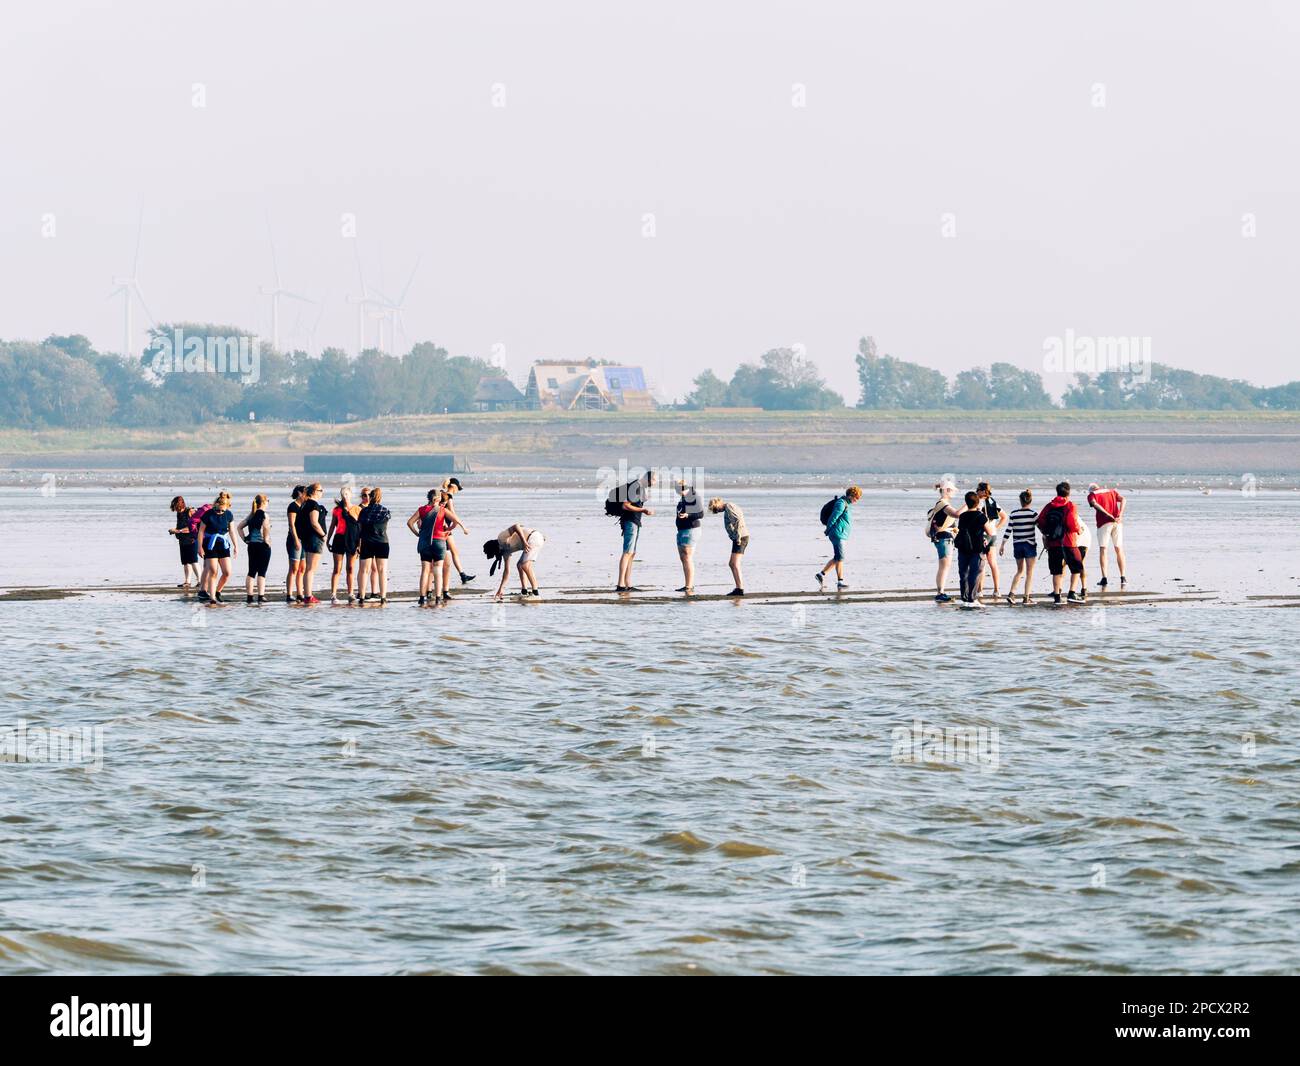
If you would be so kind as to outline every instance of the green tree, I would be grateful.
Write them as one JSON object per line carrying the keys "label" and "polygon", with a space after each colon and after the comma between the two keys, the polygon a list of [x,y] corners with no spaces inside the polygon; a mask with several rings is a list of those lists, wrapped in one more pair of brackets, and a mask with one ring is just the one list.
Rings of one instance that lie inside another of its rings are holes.
{"label": "green tree", "polygon": [[688,406],[699,409],[710,407],[726,406],[728,401],[728,386],[710,369],[706,369],[694,378],[694,390],[686,397]]}
{"label": "green tree", "polygon": [[858,407],[874,409],[939,409],[947,403],[948,383],[941,372],[916,364],[904,362],[889,355],[880,356],[873,337],[865,337],[860,340],[858,353],[855,357],[861,390]]}

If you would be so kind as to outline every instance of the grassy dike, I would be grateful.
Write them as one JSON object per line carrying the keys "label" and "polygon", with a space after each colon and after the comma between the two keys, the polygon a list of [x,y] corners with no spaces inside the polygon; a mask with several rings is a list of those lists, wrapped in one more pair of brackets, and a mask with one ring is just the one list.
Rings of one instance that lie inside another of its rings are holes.
{"label": "grassy dike", "polygon": [[1079,411],[963,412],[863,411],[847,409],[829,412],[665,411],[643,414],[525,412],[392,417],[345,423],[215,423],[190,429],[0,430],[0,468],[162,469],[189,468],[300,469],[304,452],[448,452],[467,457],[476,470],[551,470],[596,467],[619,461],[709,468],[740,473],[941,472],[947,470],[979,470],[991,473],[1095,470],[1099,473],[1292,474],[1300,465],[1300,412],[1093,412]]}

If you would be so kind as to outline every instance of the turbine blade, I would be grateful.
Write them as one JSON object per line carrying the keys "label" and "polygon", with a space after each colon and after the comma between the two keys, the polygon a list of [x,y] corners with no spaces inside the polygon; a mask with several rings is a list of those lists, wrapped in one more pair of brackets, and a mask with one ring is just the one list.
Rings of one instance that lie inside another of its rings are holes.
{"label": "turbine blade", "polygon": [[421,257],[417,256],[415,264],[397,302],[397,306],[402,306],[404,302],[421,263]]}

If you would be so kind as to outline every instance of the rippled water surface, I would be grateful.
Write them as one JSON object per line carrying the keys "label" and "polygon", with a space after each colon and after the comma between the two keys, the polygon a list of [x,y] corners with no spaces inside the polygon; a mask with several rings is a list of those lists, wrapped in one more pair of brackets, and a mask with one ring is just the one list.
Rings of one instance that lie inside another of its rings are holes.
{"label": "rippled water surface", "polygon": [[[1293,972],[1299,967],[1300,759],[1296,743],[1298,610],[1241,603],[970,613],[917,604],[709,602],[635,606],[549,602],[492,609],[478,596],[422,613],[398,601],[383,609],[214,608],[199,615],[175,597],[104,593],[54,602],[0,602],[2,725],[103,726],[103,767],[0,763],[0,970],[7,972],[751,972],[1024,973]],[[943,730],[982,726],[997,748],[940,762],[907,762],[915,721]],[[593,549],[556,537],[542,583],[613,567],[609,529],[591,523]],[[172,579],[173,545],[126,546],[134,579]],[[1224,526],[1221,557],[1201,553],[1182,573],[1205,587],[1239,544]],[[930,562],[913,553],[873,583],[924,586]],[[778,587],[808,567],[773,551],[754,570]],[[663,587],[673,578],[671,546],[650,543],[646,574]],[[10,528],[40,530],[39,503],[9,500]],[[513,501],[482,506],[482,533],[504,522]],[[121,511],[128,533],[147,508],[133,497]],[[1173,551],[1152,535],[1147,560]]]}

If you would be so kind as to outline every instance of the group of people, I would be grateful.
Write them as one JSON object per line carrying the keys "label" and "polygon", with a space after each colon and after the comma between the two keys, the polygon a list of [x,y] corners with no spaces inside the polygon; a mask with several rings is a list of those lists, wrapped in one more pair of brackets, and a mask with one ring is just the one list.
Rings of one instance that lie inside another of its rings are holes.
{"label": "group of people", "polygon": [[[694,549],[696,537],[706,514],[722,516],[724,531],[730,541],[729,568],[735,585],[726,597],[745,596],[742,563],[750,538],[743,510],[734,503],[720,497],[711,498],[706,505],[698,497],[695,487],[683,479],[674,484],[678,497],[676,511],[676,542],[685,584],[675,590],[689,596],[695,593],[695,572]],[[618,520],[622,539],[615,593],[631,593],[641,591],[631,583],[643,517],[655,514],[647,505],[648,496],[655,483],[655,471],[648,470],[638,478],[611,491],[606,501],[605,512]],[[837,591],[849,587],[844,577],[845,543],[850,536],[852,517],[850,508],[862,498],[859,486],[850,486],[843,495],[835,497],[822,508],[820,520],[832,549],[831,558],[816,575],[817,585],[824,587],[826,575],[834,568],[837,576]]]}
{"label": "group of people", "polygon": [[[1085,560],[1091,543],[1091,533],[1072,499],[1068,480],[1056,485],[1056,496],[1039,511],[1033,510],[1033,492],[1027,488],[1018,494],[1020,506],[1008,514],[999,507],[988,482],[983,481],[964,495],[962,507],[953,506],[956,485],[947,481],[935,485],[940,497],[926,515],[926,532],[938,555],[935,601],[944,602],[951,600],[945,589],[955,547],[961,599],[964,604],[983,607],[981,596],[986,568],[992,579],[994,599],[1001,595],[998,559],[1005,555],[1007,540],[1011,540],[1016,567],[1005,597],[1007,604],[1014,604],[1017,585],[1023,582],[1020,603],[1032,605],[1031,588],[1034,566],[1040,554],[1037,537],[1041,534],[1052,580],[1053,603],[1087,601]],[[1113,550],[1121,588],[1127,584],[1123,537],[1124,496],[1093,482],[1088,488],[1087,502],[1095,514],[1101,575],[1099,587],[1108,586],[1107,549]],[[1062,592],[1066,570],[1070,575],[1064,602]]]}
{"label": "group of people", "polygon": [[[947,480],[936,485],[938,499],[927,513],[925,530],[938,555],[935,601],[951,601],[945,587],[955,554],[962,604],[979,607],[986,573],[991,576],[994,598],[1002,596],[999,563],[1010,540],[1016,567],[1004,599],[1028,605],[1040,538],[1047,554],[1054,602],[1061,603],[1066,570],[1070,578],[1064,602],[1087,602],[1085,563],[1092,536],[1072,499],[1070,483],[1061,481],[1051,502],[1035,511],[1030,488],[1019,493],[1019,507],[1008,513],[999,507],[988,482],[982,481],[955,506],[956,485]],[[389,513],[380,486],[362,487],[354,504],[351,486],[344,485],[330,510],[322,502],[322,484],[295,485],[286,512],[286,604],[316,605],[315,576],[325,553],[333,556],[329,602],[342,603],[388,602]],[[196,585],[200,602],[221,603],[241,541],[248,551],[247,603],[266,603],[266,577],[270,565],[272,523],[266,494],[255,494],[248,515],[235,524],[229,492],[221,491],[212,503],[192,509],[180,495],[171,501],[186,589]],[[471,534],[454,503],[464,486],[453,476],[427,492],[426,501],[406,520],[420,563],[417,606],[447,605],[454,571],[463,585],[476,579],[464,569],[454,533]],[[695,544],[706,515],[720,516],[730,544],[729,567],[735,585],[728,597],[745,596],[742,562],[751,539],[742,508],[720,496],[702,502],[693,484],[676,481],[676,544],[685,582],[676,592],[695,594]],[[618,520],[622,544],[614,592],[635,593],[632,576],[643,519],[655,515],[649,503],[656,473],[652,470],[608,493],[604,511]],[[515,522],[482,545],[493,575],[503,569],[494,597],[502,599],[515,556],[522,597],[541,596],[534,565],[547,539],[539,529]],[[848,588],[844,568],[854,509],[863,491],[853,484],[824,504],[818,518],[830,545],[830,558],[814,576],[820,589],[834,570],[837,592]],[[1095,513],[1103,588],[1108,584],[1107,549],[1113,550],[1122,588],[1126,583],[1123,531],[1125,499],[1118,491],[1092,483],[1086,500]]]}
{"label": "group of people", "polygon": [[[330,511],[321,502],[324,487],[319,483],[295,486],[286,510],[286,603],[314,605],[321,601],[315,594],[315,576],[323,555],[333,555],[330,603],[339,604],[339,584],[345,583],[344,603],[364,603],[369,597],[387,603],[389,553],[388,526],[392,513],[383,504],[383,490],[379,486],[362,488],[354,505],[350,486],[343,486]],[[248,565],[245,587],[247,603],[266,603],[265,584],[271,556],[272,521],[267,512],[268,496],[255,494],[248,515],[235,526],[229,493],[222,490],[211,504],[192,508],[178,495],[169,505],[177,520],[169,532],[178,538],[185,588],[197,587],[200,602],[221,603],[241,541],[247,549]],[[462,485],[452,477],[428,494],[428,504],[411,516],[407,525],[416,536],[422,565],[420,605],[445,603],[451,564],[465,584],[476,576],[464,572],[450,535],[453,528],[464,528],[450,503]]]}

